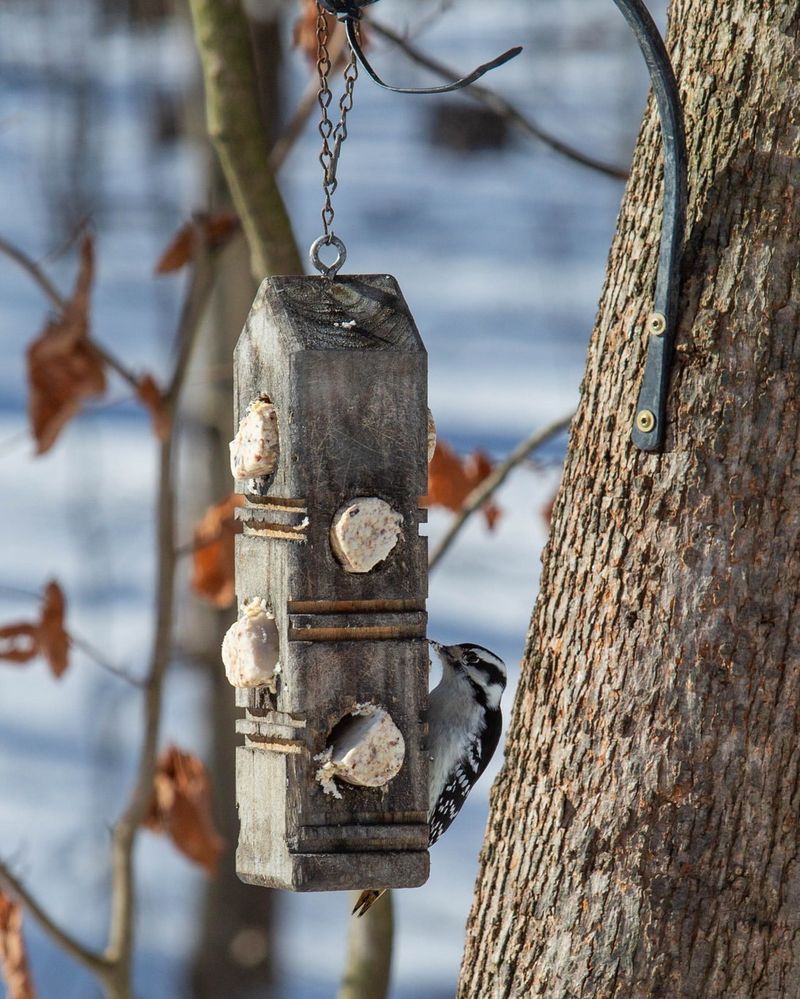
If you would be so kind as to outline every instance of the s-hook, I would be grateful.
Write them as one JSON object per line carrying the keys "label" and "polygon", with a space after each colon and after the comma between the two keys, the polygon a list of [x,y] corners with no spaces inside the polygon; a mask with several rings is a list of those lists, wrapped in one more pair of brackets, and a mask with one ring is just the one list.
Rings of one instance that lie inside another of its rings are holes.
{"label": "s-hook", "polygon": [[664,151],[664,206],[657,276],[652,309],[647,321],[648,349],[631,435],[634,444],[644,451],[657,452],[664,446],[666,406],[676,330],[679,299],[681,254],[686,222],[687,172],[687,153],[682,109],[677,83],[665,44],[643,0],[614,0],[636,37],[648,67],[660,117]]}
{"label": "s-hook", "polygon": [[521,46],[513,47],[495,59],[478,67],[468,76],[443,86],[427,88],[401,88],[392,86],[383,81],[368,61],[361,46],[358,31],[358,23],[361,17],[362,9],[378,0],[317,0],[320,6],[344,22],[348,42],[353,53],[365,71],[377,85],[392,92],[406,94],[443,94],[461,89],[475,82],[488,72],[504,64],[519,55],[522,50]]}

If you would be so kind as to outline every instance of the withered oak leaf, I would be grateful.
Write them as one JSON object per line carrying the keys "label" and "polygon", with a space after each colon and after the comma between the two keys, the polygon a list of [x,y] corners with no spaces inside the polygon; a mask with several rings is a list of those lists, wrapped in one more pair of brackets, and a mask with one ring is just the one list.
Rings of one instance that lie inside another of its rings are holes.
{"label": "withered oak leaf", "polygon": [[195,527],[193,550],[193,567],[191,584],[196,594],[216,607],[223,608],[229,607],[235,599],[234,576],[235,550],[235,535],[241,531],[241,527],[235,519],[235,510],[245,502],[241,494],[231,494],[210,507]]}
{"label": "withered oak leaf", "polygon": [[105,362],[89,338],[89,302],[94,273],[94,255],[92,238],[87,233],[82,240],[79,270],[74,290],[59,315],[48,321],[43,331],[27,348],[27,366],[29,390],[28,410],[37,454],[43,454],[51,448],[66,423],[78,413],[85,399],[102,395],[106,389]]}
{"label": "withered oak leaf", "polygon": [[160,754],[154,778],[152,797],[143,824],[152,831],[168,835],[179,850],[192,861],[205,868],[209,874],[214,874],[225,843],[216,830],[212,814],[210,780],[203,762],[196,756],[170,745]]}
{"label": "withered oak leaf", "polygon": [[221,249],[239,228],[239,220],[237,215],[230,211],[221,211],[212,215],[205,213],[197,213],[192,220],[181,226],[163,252],[156,265],[155,272],[161,275],[175,272],[186,266],[192,260],[195,239],[201,238],[209,250]]}
{"label": "withered oak leaf", "polygon": [[70,639],[65,627],[66,601],[61,587],[51,580],[44,589],[42,607],[39,622],[19,622],[0,628],[0,660],[24,665],[40,654],[44,657],[55,677],[60,678],[69,666]]}
{"label": "withered oak leaf", "polygon": [[159,440],[165,441],[170,434],[171,426],[171,419],[162,390],[150,374],[145,374],[138,381],[136,389],[137,398],[150,412],[153,430]]}
{"label": "withered oak leaf", "polygon": [[[468,496],[492,471],[493,467],[490,458],[483,452],[477,451],[463,460],[458,455],[446,442],[440,439],[429,466],[427,502],[432,506],[442,506],[454,512],[460,512]],[[482,508],[488,527],[493,528],[501,515],[501,510],[493,501],[489,501]]]}

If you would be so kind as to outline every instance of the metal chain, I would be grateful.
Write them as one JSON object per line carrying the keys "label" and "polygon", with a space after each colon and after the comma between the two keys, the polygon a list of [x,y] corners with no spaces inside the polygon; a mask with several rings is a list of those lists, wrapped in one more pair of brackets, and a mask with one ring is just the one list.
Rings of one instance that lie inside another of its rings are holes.
{"label": "metal chain", "polygon": [[[318,49],[317,66],[319,81],[318,101],[321,113],[318,129],[322,142],[319,160],[323,170],[322,184],[324,197],[321,215],[324,233],[311,245],[310,258],[314,267],[326,277],[333,278],[346,261],[347,252],[344,243],[334,234],[333,227],[335,213],[332,199],[338,185],[337,171],[342,145],[348,136],[347,117],[353,106],[355,84],[358,77],[358,66],[355,53],[351,51],[350,59],[344,71],[344,91],[339,102],[339,119],[334,127],[329,111],[332,101],[329,79],[332,65],[327,45],[328,41],[327,21],[322,6],[318,4],[316,32]],[[335,247],[338,256],[332,265],[326,265],[320,258],[320,250],[325,245]]]}
{"label": "metal chain", "polygon": [[332,153],[329,141],[332,137],[333,127],[328,111],[332,100],[332,95],[329,85],[328,78],[331,68],[330,58],[327,46],[327,37],[328,33],[326,15],[318,5],[316,34],[318,55],[317,60],[317,68],[320,85],[317,98],[321,112],[321,117],[318,128],[322,141],[322,147],[319,160],[323,168],[323,188],[325,199],[322,211],[322,218],[324,234],[329,235],[334,213],[331,201],[335,183],[331,186],[329,182],[331,174]]}
{"label": "metal chain", "polygon": [[332,67],[327,46],[328,34],[326,16],[321,7],[318,7],[317,28],[316,32],[318,48],[317,68],[320,84],[318,95],[321,117],[318,128],[322,141],[322,147],[319,158],[323,171],[323,184],[324,202],[321,214],[324,236],[330,237],[333,231],[334,211],[332,199],[338,185],[337,170],[341,147],[348,135],[347,117],[353,106],[355,84],[358,77],[358,64],[352,51],[344,73],[345,88],[339,103],[339,120],[334,127],[329,114],[329,109],[332,102],[332,94],[329,83],[329,75]]}

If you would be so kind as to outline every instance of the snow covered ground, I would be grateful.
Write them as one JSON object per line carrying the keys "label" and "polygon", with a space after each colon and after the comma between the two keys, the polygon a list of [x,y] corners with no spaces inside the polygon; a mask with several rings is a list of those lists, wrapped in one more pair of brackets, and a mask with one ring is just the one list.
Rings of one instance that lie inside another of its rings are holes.
{"label": "snow covered ground", "polygon": [[[430,401],[442,436],[464,451],[480,445],[499,457],[531,430],[574,406],[622,186],[519,138],[502,151],[469,155],[445,152],[427,141],[434,99],[387,95],[362,78],[340,167],[336,230],[347,241],[352,272],[388,271],[398,278],[430,352]],[[153,280],[152,264],[177,224],[204,201],[200,155],[187,144],[154,145],[150,97],[155,89],[173,95],[186,86],[194,67],[190,38],[179,24],[135,37],[104,31],[80,1],[60,0],[49,5],[3,4],[0,14],[0,233],[41,258],[58,244],[52,218],[67,194],[96,219],[99,266],[95,313],[96,335],[137,368],[161,371],[177,305],[177,283]],[[37,290],[8,262],[0,258],[0,496],[0,624],[33,614],[36,601],[18,594],[56,576],[70,597],[70,624],[114,662],[139,671],[146,657],[152,616],[154,447],[146,418],[115,388],[116,405],[96,407],[72,425],[50,455],[34,461],[25,435],[24,346],[41,325],[45,306]],[[59,684],[42,667],[0,669],[0,850],[76,934],[97,941],[105,921],[107,829],[123,799],[139,734],[138,698],[81,656]],[[627,163],[643,105],[647,76],[615,5],[601,0],[460,0],[425,34],[426,49],[464,70],[519,42],[526,53],[487,80],[563,138],[600,157]],[[540,511],[555,489],[563,439],[547,450],[548,470],[518,470],[498,497],[505,514],[493,534],[476,517],[430,582],[430,632],[444,641],[472,640],[504,655],[515,678],[536,589],[545,528]],[[452,996],[485,820],[490,780],[485,778],[442,843],[432,852],[432,879],[423,889],[398,893],[398,932],[393,998]],[[140,851],[141,897],[138,990],[145,999],[171,999],[182,994],[185,959],[192,945],[200,876],[163,840],[145,834]],[[286,999],[322,999],[334,994],[343,956],[347,898],[336,895],[285,897],[280,918],[280,973]],[[281,180],[303,246],[319,235],[319,169],[313,128],[292,153]],[[169,679],[163,738],[204,753],[203,698],[197,675],[176,667]],[[27,923],[34,965],[43,998],[74,999],[97,994],[87,977]],[[376,44],[373,55],[392,80],[421,78],[400,56]],[[77,100],[99,126],[75,141],[66,129]],[[385,0],[378,13],[400,27],[408,21],[408,0]],[[291,56],[286,70],[297,93],[307,76],[300,57]],[[65,290],[73,278],[70,257],[53,268]],[[435,541],[449,517],[433,510],[428,531]],[[43,71],[65,79],[63,92],[41,87]],[[72,141],[82,142],[73,176],[64,162]],[[76,84],[67,71],[80,61],[84,76]]]}

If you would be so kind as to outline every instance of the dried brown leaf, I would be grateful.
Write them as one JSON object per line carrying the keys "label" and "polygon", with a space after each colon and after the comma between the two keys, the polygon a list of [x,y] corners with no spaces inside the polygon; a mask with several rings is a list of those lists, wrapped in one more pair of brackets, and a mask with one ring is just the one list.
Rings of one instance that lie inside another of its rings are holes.
{"label": "dried brown leaf", "polygon": [[[295,23],[293,31],[293,41],[296,48],[303,52],[312,66],[316,66],[318,50],[317,29],[318,6],[316,0],[301,0],[299,16]],[[324,13],[329,38],[336,26],[336,17],[324,11]]]}
{"label": "dried brown leaf", "polygon": [[[316,0],[301,0],[300,7],[300,13],[295,23],[293,31],[293,45],[303,53],[312,67],[316,67],[318,56],[317,22],[318,10]],[[337,28],[337,20],[334,15],[323,11],[327,29],[327,38],[330,39]],[[368,32],[365,28],[365,17],[361,17],[359,24],[359,30],[361,46],[365,49],[369,47],[369,41]],[[336,60],[337,65],[342,63],[346,53],[349,54],[349,47],[345,47]]]}
{"label": "dried brown leaf", "polygon": [[30,392],[28,408],[37,454],[45,453],[53,444],[66,423],[79,412],[84,399],[104,394],[106,387],[105,363],[89,339],[89,301],[94,272],[93,239],[87,234],[82,241],[80,266],[74,290],[59,316],[48,322],[40,336],[29,345],[27,352],[28,380]]}
{"label": "dried brown leaf", "polygon": [[20,664],[25,664],[34,658],[39,652],[37,625],[25,622],[20,622],[0,628],[0,660]]}
{"label": "dried brown leaf", "polygon": [[239,494],[232,494],[208,509],[195,528],[194,539],[192,585],[196,593],[216,607],[225,608],[232,604],[235,597],[234,580],[235,536],[241,529],[235,518],[235,509],[243,504],[243,497]]}
{"label": "dried brown leaf", "polygon": [[[454,512],[460,512],[468,496],[491,472],[493,468],[491,461],[484,452],[477,451],[462,461],[456,452],[443,440],[439,440],[433,457],[429,466],[428,495],[428,504],[442,506]],[[483,512],[490,530],[494,527],[501,514],[501,509],[491,500],[483,506]]]}
{"label": "dried brown leaf", "polygon": [[38,655],[42,655],[48,663],[53,674],[58,678],[68,669],[70,640],[64,626],[66,604],[63,592],[58,584],[51,580],[45,587],[40,618],[38,622],[20,622],[0,628],[0,660],[21,664],[27,663]]}
{"label": "dried brown leaf", "polygon": [[45,588],[43,605],[39,627],[38,637],[41,654],[45,657],[54,675],[59,679],[69,666],[69,650],[70,640],[64,626],[66,603],[62,589],[56,582],[50,581]]}
{"label": "dried brown leaf", "polygon": [[163,441],[168,438],[171,428],[171,420],[162,391],[153,377],[149,374],[146,374],[139,379],[136,390],[137,398],[149,411],[151,416],[153,429],[157,437]]}
{"label": "dried brown leaf", "polygon": [[224,847],[224,841],[219,835],[214,824],[211,806],[211,785],[205,766],[199,758],[171,746],[160,754],[154,779],[153,794],[143,824],[151,830],[168,835],[183,854],[213,875]]}
{"label": "dried brown leaf", "polygon": [[160,257],[155,269],[156,274],[167,274],[181,269],[189,263],[193,255],[194,241],[198,237],[202,238],[206,247],[211,250],[221,248],[239,228],[239,217],[231,211],[222,211],[213,215],[198,213],[191,221],[186,223],[178,230],[170,243]]}
{"label": "dried brown leaf", "polygon": [[23,914],[21,906],[0,891],[0,974],[6,986],[8,999],[36,999],[36,992],[30,972],[22,931]]}

